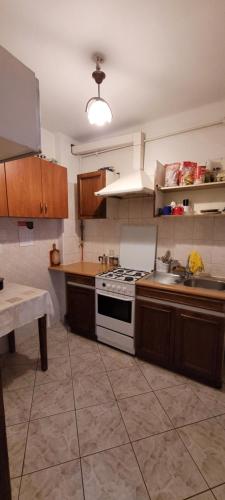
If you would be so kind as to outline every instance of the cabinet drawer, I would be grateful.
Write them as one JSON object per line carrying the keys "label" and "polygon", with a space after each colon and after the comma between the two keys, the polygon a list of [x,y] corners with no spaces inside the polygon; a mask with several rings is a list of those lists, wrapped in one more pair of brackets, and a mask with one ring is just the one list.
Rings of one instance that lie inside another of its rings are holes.
{"label": "cabinet drawer", "polygon": [[95,277],[90,276],[78,275],[70,274],[66,274],[66,285],[68,282],[76,284],[81,284],[90,286],[94,288],[95,286]]}

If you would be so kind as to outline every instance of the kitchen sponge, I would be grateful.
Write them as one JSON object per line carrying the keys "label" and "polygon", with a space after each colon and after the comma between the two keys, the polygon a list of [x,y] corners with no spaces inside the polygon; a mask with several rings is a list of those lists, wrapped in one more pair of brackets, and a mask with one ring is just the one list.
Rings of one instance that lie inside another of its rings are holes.
{"label": "kitchen sponge", "polygon": [[192,251],[189,256],[188,259],[188,266],[191,273],[195,274],[195,273],[204,271],[204,266],[202,258],[200,254],[196,251]]}

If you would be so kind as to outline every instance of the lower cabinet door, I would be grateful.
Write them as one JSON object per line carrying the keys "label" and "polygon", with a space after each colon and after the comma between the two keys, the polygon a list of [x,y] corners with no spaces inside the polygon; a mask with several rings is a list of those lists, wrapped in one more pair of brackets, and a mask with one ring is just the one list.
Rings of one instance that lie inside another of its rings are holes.
{"label": "lower cabinet door", "polygon": [[219,387],[221,386],[222,382],[223,355],[224,351],[223,347],[224,343],[224,319],[210,314],[204,314],[196,312],[186,311],[178,311],[177,309],[176,314],[175,341],[175,347],[174,354],[175,368],[184,373]]}
{"label": "lower cabinet door", "polygon": [[171,365],[173,344],[173,319],[174,309],[168,306],[160,305],[139,299],[136,302],[136,339],[135,337],[136,352],[137,356],[148,361],[151,361],[160,365],[167,367]]}
{"label": "lower cabinet door", "polygon": [[95,338],[95,291],[77,286],[67,285],[67,321],[72,331],[72,332],[91,338]]}

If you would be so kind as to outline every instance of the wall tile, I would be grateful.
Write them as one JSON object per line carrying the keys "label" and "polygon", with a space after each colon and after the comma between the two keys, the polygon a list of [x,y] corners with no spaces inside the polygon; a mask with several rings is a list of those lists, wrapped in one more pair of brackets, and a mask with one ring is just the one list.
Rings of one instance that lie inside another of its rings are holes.
{"label": "wall tile", "polygon": [[174,236],[175,240],[181,241],[188,238],[193,239],[194,222],[193,218],[189,218],[185,219],[183,218],[179,219],[179,217],[174,220],[169,221],[174,225]]}
{"label": "wall tile", "polygon": [[203,219],[196,217],[194,220],[194,222],[193,239],[212,240],[213,236],[214,224],[214,218],[212,217],[203,218]]}

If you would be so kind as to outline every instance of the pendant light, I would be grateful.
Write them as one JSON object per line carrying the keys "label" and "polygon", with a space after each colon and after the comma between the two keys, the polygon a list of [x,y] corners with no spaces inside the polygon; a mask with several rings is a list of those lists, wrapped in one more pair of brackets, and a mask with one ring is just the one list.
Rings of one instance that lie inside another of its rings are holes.
{"label": "pendant light", "polygon": [[105,73],[101,69],[101,64],[103,63],[103,59],[97,55],[96,60],[96,70],[91,74],[98,86],[98,97],[93,97],[88,101],[86,106],[86,110],[90,124],[101,126],[105,125],[106,123],[110,123],[112,119],[112,113],[109,105],[104,99],[100,97],[100,85],[105,78],[106,77]]}

